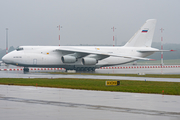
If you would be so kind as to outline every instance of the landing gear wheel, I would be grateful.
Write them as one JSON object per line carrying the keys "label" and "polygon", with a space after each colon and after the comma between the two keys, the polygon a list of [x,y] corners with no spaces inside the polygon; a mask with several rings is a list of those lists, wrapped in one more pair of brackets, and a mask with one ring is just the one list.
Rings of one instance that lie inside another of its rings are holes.
{"label": "landing gear wheel", "polygon": [[90,69],[94,72],[95,70],[94,66],[93,68]]}
{"label": "landing gear wheel", "polygon": [[92,70],[89,66],[88,71],[90,72]]}
{"label": "landing gear wheel", "polygon": [[24,67],[23,71],[25,72],[29,72],[29,68],[28,67]]}
{"label": "landing gear wheel", "polygon": [[87,72],[88,70],[88,68],[86,66],[84,69],[84,72]]}
{"label": "landing gear wheel", "polygon": [[76,71],[80,71],[80,68],[78,67],[77,66]]}

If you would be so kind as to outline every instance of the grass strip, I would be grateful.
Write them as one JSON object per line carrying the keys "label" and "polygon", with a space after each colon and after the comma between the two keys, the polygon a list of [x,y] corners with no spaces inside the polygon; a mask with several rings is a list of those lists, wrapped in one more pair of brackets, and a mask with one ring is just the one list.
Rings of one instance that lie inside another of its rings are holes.
{"label": "grass strip", "polygon": [[[125,80],[121,80],[121,85],[119,86],[105,86],[105,81],[108,81],[106,80],[96,80],[88,79],[64,78],[51,79],[43,78],[33,78],[35,79],[29,78],[0,78],[0,84],[9,85],[31,86],[47,87],[62,88],[78,89],[87,90],[109,91],[122,92],[144,93],[162,94],[171,95],[180,95],[180,83],[174,82],[163,82],[145,81],[135,81]],[[164,91],[164,93],[161,92]]]}
{"label": "grass strip", "polygon": [[180,78],[180,74],[147,74],[143,75],[131,74],[108,74],[94,73],[73,73],[59,72],[50,72],[50,74],[58,74],[71,75],[71,74],[76,75],[96,75],[111,76],[122,76],[137,77],[147,77],[162,78]]}

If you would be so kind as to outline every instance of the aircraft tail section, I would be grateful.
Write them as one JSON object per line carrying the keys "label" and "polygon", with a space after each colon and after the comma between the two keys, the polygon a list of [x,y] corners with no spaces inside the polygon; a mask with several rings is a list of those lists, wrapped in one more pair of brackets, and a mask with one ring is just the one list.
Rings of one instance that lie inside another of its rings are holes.
{"label": "aircraft tail section", "polygon": [[151,45],[154,33],[156,23],[156,19],[150,19],[145,22],[145,23],[134,35],[124,46],[127,47],[151,47]]}

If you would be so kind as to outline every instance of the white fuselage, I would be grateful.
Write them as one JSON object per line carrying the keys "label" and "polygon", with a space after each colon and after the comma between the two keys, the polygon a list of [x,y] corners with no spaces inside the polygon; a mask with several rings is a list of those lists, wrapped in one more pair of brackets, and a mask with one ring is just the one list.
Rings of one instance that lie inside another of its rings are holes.
{"label": "white fuselage", "polygon": [[19,66],[30,67],[61,67],[67,69],[73,69],[79,71],[94,71],[96,67],[97,68],[105,66],[108,66],[124,64],[139,59],[150,60],[147,58],[143,58],[154,53],[155,52],[159,52],[159,50],[154,48],[151,48],[151,45],[155,28],[156,23],[156,19],[150,19],[145,22],[145,23],[124,46],[120,47],[116,47],[88,46],[21,46],[15,50],[10,53],[6,55],[2,58],[3,62]]}
{"label": "white fuselage", "polygon": [[[106,66],[118,65],[130,62],[136,60],[136,59],[120,57],[110,56],[104,59],[100,60],[98,60],[98,63],[94,65],[83,65],[82,62],[82,58],[78,58],[76,62],[72,63],[63,63],[61,59],[63,55],[70,54],[74,52],[60,51],[55,50],[61,47],[61,46],[22,46],[23,50],[15,50],[4,56],[2,59],[5,63],[19,66],[28,67],[61,67],[65,68],[78,67],[93,67],[97,68],[101,67]],[[78,47],[80,46],[68,46],[66,47],[71,47],[73,49],[81,49],[93,51],[103,52],[113,54],[119,54],[128,56],[141,57],[145,57],[155,52],[150,52],[146,53],[138,52],[139,47],[110,47],[84,46]],[[92,56],[94,54],[91,54],[84,57]],[[147,49],[147,48],[142,48],[141,46],[141,49]],[[149,51],[149,49],[155,49],[153,48],[148,48]],[[64,47],[65,47],[67,46],[62,46]]]}

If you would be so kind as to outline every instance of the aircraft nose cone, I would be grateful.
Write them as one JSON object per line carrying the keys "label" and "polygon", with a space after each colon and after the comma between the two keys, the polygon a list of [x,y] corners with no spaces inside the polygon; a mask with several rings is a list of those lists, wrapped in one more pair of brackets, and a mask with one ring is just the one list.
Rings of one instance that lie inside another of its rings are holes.
{"label": "aircraft nose cone", "polygon": [[2,61],[5,63],[10,63],[10,60],[8,55],[9,54],[5,55],[2,57]]}
{"label": "aircraft nose cone", "polygon": [[5,62],[6,60],[6,55],[2,57],[2,61]]}

